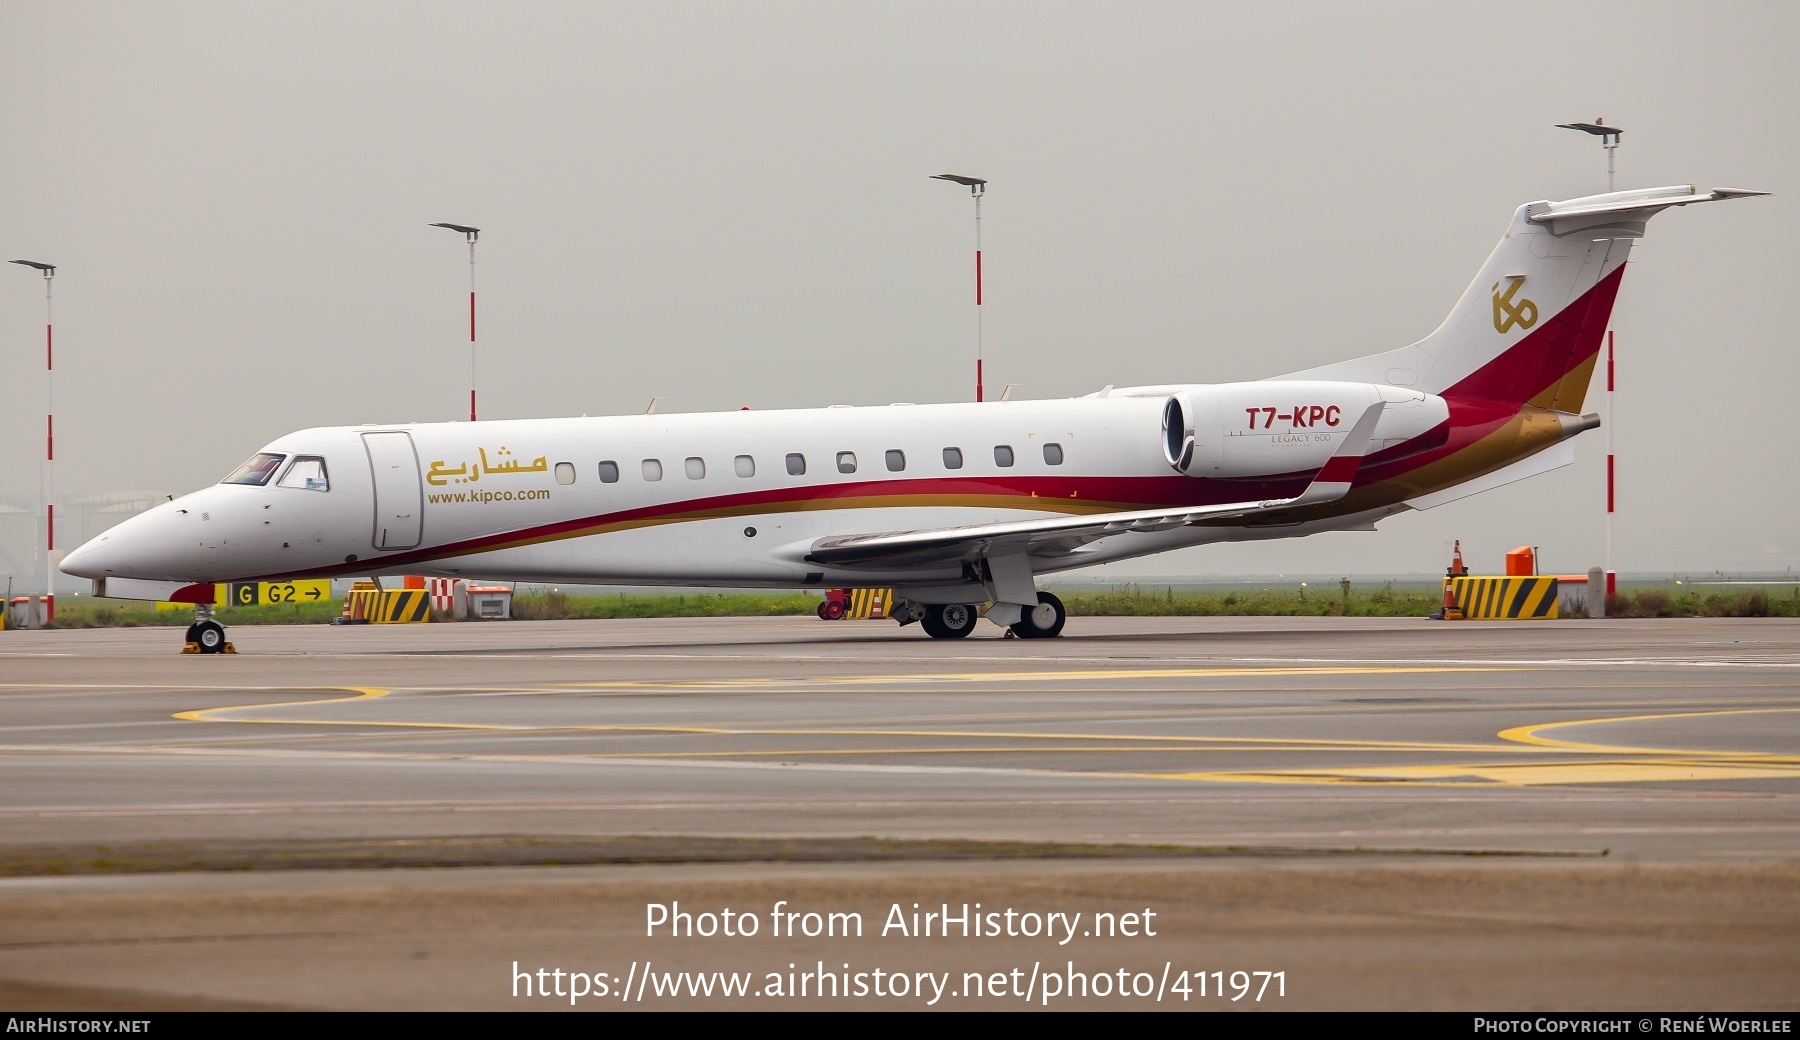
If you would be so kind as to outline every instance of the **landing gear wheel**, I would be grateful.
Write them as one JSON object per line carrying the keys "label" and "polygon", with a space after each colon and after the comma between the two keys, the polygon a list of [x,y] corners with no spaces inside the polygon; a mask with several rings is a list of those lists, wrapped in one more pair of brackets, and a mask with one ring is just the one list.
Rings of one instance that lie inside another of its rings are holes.
{"label": "landing gear wheel", "polygon": [[222,652],[227,644],[225,627],[215,621],[208,620],[189,626],[189,641],[198,644],[201,654],[214,654]]}
{"label": "landing gear wheel", "polygon": [[1014,634],[1021,638],[1054,638],[1060,634],[1066,622],[1066,611],[1059,598],[1050,593],[1040,592],[1037,606],[1024,613],[1020,620],[1009,627]]}
{"label": "landing gear wheel", "polygon": [[927,605],[920,624],[931,638],[944,639],[957,639],[966,637],[973,631],[977,618],[974,606],[963,604]]}

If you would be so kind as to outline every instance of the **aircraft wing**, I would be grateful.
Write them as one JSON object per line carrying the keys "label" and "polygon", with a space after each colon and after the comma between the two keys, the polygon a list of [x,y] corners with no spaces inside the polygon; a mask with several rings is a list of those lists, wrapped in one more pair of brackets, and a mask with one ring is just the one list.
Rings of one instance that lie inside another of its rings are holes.
{"label": "aircraft wing", "polygon": [[1164,530],[1206,520],[1229,519],[1334,501],[1348,493],[1383,410],[1384,402],[1375,402],[1358,418],[1343,442],[1300,495],[1286,499],[1069,516],[935,529],[826,537],[814,542],[804,557],[808,562],[836,567],[945,564],[1018,554],[1064,555],[1100,539],[1121,534]]}

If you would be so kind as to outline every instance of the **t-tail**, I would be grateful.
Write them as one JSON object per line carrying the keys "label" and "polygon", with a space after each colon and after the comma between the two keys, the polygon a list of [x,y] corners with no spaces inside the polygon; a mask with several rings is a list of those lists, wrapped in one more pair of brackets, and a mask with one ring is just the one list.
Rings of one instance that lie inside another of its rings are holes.
{"label": "t-tail", "polygon": [[1506,233],[1445,321],[1427,337],[1404,348],[1279,377],[1285,379],[1357,381],[1406,387],[1442,396],[1539,407],[1565,413],[1580,413],[1633,241],[1642,238],[1648,219],[1665,208],[1769,193],[1725,188],[1705,190],[1683,185],[1616,192],[1558,202],[1539,201],[1518,208]]}

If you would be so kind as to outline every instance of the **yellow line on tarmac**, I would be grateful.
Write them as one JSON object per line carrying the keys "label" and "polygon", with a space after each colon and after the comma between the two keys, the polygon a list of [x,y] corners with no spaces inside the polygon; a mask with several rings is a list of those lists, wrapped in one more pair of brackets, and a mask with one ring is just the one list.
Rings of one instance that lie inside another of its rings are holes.
{"label": "yellow line on tarmac", "polygon": [[1497,733],[1500,739],[1538,746],[1602,754],[1638,754],[1741,758],[1748,754],[1762,761],[1777,762],[1800,762],[1800,756],[1771,756],[1753,752],[1682,749],[1636,748],[1562,741],[1537,735],[1544,731],[1579,726],[1715,716],[1796,712],[1800,707],[1738,709],[1640,715],[1546,723],[1511,728]]}
{"label": "yellow line on tarmac", "polygon": [[1689,761],[1652,760],[1599,762],[1433,764],[1326,770],[1197,772],[1144,774],[1148,778],[1196,781],[1279,784],[1346,784],[1413,786],[1535,786],[1580,784],[1800,778],[1800,767],[1747,761],[1740,764],[1709,759]]}
{"label": "yellow line on tarmac", "polygon": [[[755,758],[762,757],[924,755],[932,754],[957,755],[980,753],[1012,753],[1050,755],[1085,753],[1127,754],[1132,753],[1252,753],[1317,752],[1340,753],[1353,749],[1324,746],[1273,747],[1240,745],[1207,746],[1185,745],[1155,746],[945,746],[932,747],[844,748],[703,751],[578,753],[558,757],[607,759]],[[1182,774],[1153,774],[1158,779],[1190,778]],[[1403,750],[1444,751],[1439,746]],[[1119,774],[1134,776],[1151,774]]]}
{"label": "yellow line on tarmac", "polygon": [[734,732],[729,730],[702,727],[558,726],[547,727],[478,723],[333,719],[245,718],[221,718],[219,714],[253,710],[305,707],[365,701],[390,695],[391,689],[374,687],[337,687],[336,689],[354,691],[354,695],[311,701],[278,702],[208,708],[175,713],[172,717],[180,720],[225,723],[400,728],[404,729],[461,730],[508,732],[662,732],[711,734]]}
{"label": "yellow line on tarmac", "polygon": [[[314,701],[289,701],[194,710],[173,717],[190,721],[528,733],[648,733],[751,737],[913,738],[948,742],[940,746],[600,753],[550,757],[560,759],[658,758],[710,759],[999,753],[1190,752],[1292,752],[1339,753],[1349,751],[1634,756],[1600,761],[1436,763],[1287,770],[1199,771],[1103,774],[1147,779],[1227,782],[1444,786],[1506,786],[1800,778],[1800,757],[1731,751],[1628,748],[1560,740],[1541,735],[1552,730],[1583,725],[1800,711],[1796,707],[1753,708],[1652,714],[1532,724],[1499,732],[1506,745],[1360,740],[964,730],[857,728],[746,728],[674,726],[533,726],[480,723],[332,719],[238,718],[240,712],[360,702],[388,696],[391,690],[375,687],[341,687],[350,694]],[[1157,669],[1130,672],[1018,673],[1017,678],[1043,678],[1049,675],[1143,676],[1246,674],[1245,669]],[[1421,669],[1264,669],[1252,674],[1488,670],[1494,669]],[[680,688],[683,684],[593,683],[582,687]],[[967,740],[1025,741],[1028,746],[957,746]],[[826,682],[861,683],[907,681],[890,677],[846,677]],[[769,679],[734,683],[739,688],[797,681]],[[960,674],[912,678],[962,679],[978,676]]]}
{"label": "yellow line on tarmac", "polygon": [[1784,707],[1651,714],[1534,724],[1501,731],[1498,737],[1527,747],[1578,754],[1656,756],[1605,761],[1401,765],[1285,771],[1196,772],[1153,775],[1168,779],[1263,783],[1381,784],[1456,786],[1532,786],[1573,784],[1800,778],[1800,756],[1708,749],[1646,749],[1564,741],[1538,735],[1548,730],[1587,725],[1735,715],[1796,712],[1800,708]]}
{"label": "yellow line on tarmac", "polygon": [[1295,747],[1325,750],[1419,750],[1491,753],[1499,749],[1487,744],[1446,744],[1427,742],[1266,738],[1235,736],[1215,736],[1021,732],[1013,731],[818,728],[814,729],[738,729],[717,731],[733,735],[788,736],[893,737],[1061,741],[1083,740],[1128,743],[1169,743],[1195,746],[1224,744],[1276,749]]}
{"label": "yellow line on tarmac", "polygon": [[568,688],[671,689],[737,689],[779,686],[845,685],[884,685],[906,683],[1037,682],[1048,680],[1121,680],[1208,677],[1248,677],[1313,675],[1402,674],[1494,672],[1529,670],[1524,666],[1323,666],[1319,667],[1133,669],[1096,669],[1061,671],[926,673],[917,674],[803,677],[761,677],[721,680],[633,680],[572,682],[553,685]]}
{"label": "yellow line on tarmac", "polygon": [[[174,714],[173,718],[188,721],[228,722],[241,720],[212,718],[213,713],[270,708],[290,707],[296,705],[311,706],[367,700],[388,696],[390,689],[371,687],[337,687],[343,690],[352,691],[353,695],[312,701],[276,702],[193,710]],[[254,720],[258,721],[285,722],[289,720]]]}
{"label": "yellow line on tarmac", "polygon": [[1211,736],[1016,732],[1012,731],[848,728],[748,728],[676,726],[533,726],[489,723],[332,719],[250,718],[222,717],[230,713],[366,701],[389,695],[389,689],[373,687],[341,687],[354,695],[313,701],[263,703],[193,710],[174,714],[174,719],[220,723],[333,726],[504,732],[661,733],[733,736],[902,737],[937,739],[988,739],[1041,741],[1097,741],[1121,743],[1162,742],[1194,746],[1224,745],[1248,747],[1377,750],[1417,750],[1492,753],[1497,749],[1490,745],[1452,744],[1425,742],[1332,740]]}
{"label": "yellow line on tarmac", "polygon": [[[1315,703],[1281,704],[1242,703],[1210,707],[1175,706],[1136,710],[1117,709],[1100,711],[956,713],[864,718],[863,725],[906,724],[918,725],[948,722],[975,723],[1133,720],[1139,718],[1182,720],[1301,714],[1316,715],[1371,715],[1422,712],[1490,712],[1498,706],[1466,698],[1452,698],[1439,702],[1425,702],[1404,696],[1343,703]],[[1608,707],[1656,707],[1694,704],[1693,697],[1676,700],[1617,701]],[[1565,710],[1571,706],[1565,701],[1505,703],[1508,710],[1548,709]],[[1715,704],[1791,704],[1792,698],[1768,699],[1739,697],[1716,699]],[[1317,687],[1276,687],[1247,691],[1258,693],[1282,692],[1317,693]],[[1471,690],[1517,690],[1514,686],[1478,687],[1458,686],[1455,693]],[[1651,689],[1632,685],[1609,687],[1585,687],[1589,689]],[[1054,693],[1080,693],[1089,691],[1075,689],[1039,691]],[[1793,689],[1790,684],[1767,684],[1784,689]],[[1342,692],[1382,692],[1359,688]],[[808,720],[796,720],[806,724],[827,724]],[[1668,687],[1689,690],[1694,687],[1680,685]]]}
{"label": "yellow line on tarmac", "polygon": [[[1122,710],[1095,712],[994,713],[875,718],[864,720],[866,726],[907,724],[1007,722],[1128,721],[1140,717],[1163,719],[1201,720],[1217,716],[1268,715],[1299,713],[1352,714],[1376,714],[1406,711],[1491,710],[1491,705],[1461,702],[1435,704],[1407,703],[1381,703],[1334,705],[1240,705],[1222,708]],[[395,740],[402,736],[427,739],[454,735],[453,731],[414,730],[406,733],[325,734],[284,737],[261,737],[238,740],[207,740],[197,744],[180,743],[141,746],[229,748],[239,746],[266,746],[373,740]],[[1655,700],[1636,702],[1618,702],[1618,707],[1646,707],[1692,703],[1691,700]],[[1533,702],[1507,705],[1514,709],[1566,709],[1565,702]],[[564,731],[581,732],[581,727],[528,727],[515,731],[548,734]],[[1721,703],[1776,703],[1752,698],[1729,698]],[[563,690],[518,689],[511,692],[555,694]],[[423,693],[444,692],[441,688],[407,688]],[[829,720],[804,721],[803,725],[826,726]],[[1482,753],[1501,750],[1483,744]],[[1631,690],[1636,686],[1605,687]],[[1788,684],[1766,684],[1788,689]],[[354,724],[346,721],[320,724]],[[1197,750],[1231,750],[1211,747]],[[1685,684],[1669,688],[1690,689]],[[319,703],[298,701],[291,704]]]}

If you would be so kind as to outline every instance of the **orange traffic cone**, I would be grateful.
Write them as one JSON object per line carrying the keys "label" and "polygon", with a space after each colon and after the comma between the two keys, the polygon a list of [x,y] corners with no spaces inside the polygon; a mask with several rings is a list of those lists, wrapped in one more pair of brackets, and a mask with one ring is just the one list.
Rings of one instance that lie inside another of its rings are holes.
{"label": "orange traffic cone", "polygon": [[1452,579],[1446,579],[1444,583],[1444,595],[1442,611],[1443,619],[1447,621],[1463,620],[1465,615],[1458,605],[1454,596]]}

